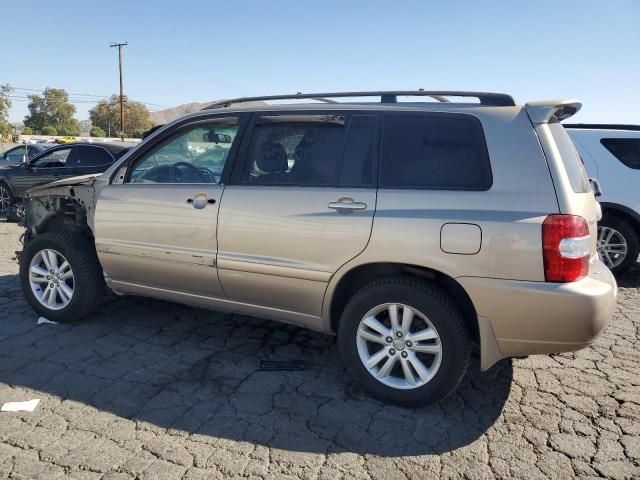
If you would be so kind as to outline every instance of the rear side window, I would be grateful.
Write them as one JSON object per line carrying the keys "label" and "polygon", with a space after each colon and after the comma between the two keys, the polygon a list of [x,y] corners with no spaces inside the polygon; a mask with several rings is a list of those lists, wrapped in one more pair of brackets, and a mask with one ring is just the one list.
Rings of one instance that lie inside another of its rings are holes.
{"label": "rear side window", "polygon": [[586,193],[591,191],[591,189],[584,165],[572,141],[561,123],[551,123],[548,125],[557,147],[572,188],[575,193]]}
{"label": "rear side window", "polygon": [[601,142],[604,147],[621,162],[626,166],[630,168],[640,170],[640,138],[609,138],[607,139],[602,139]]}
{"label": "rear side window", "polygon": [[240,180],[242,184],[265,185],[330,186],[372,186],[374,182],[374,154],[377,119],[376,115],[310,114],[303,113],[292,115],[265,115],[258,118],[252,132]]}
{"label": "rear side window", "polygon": [[75,156],[76,156],[74,164],[79,167],[89,167],[102,166],[111,164],[114,160],[111,154],[101,147],[76,146]]}
{"label": "rear side window", "polygon": [[477,118],[468,115],[446,114],[387,114],[384,118],[381,153],[381,162],[380,183],[382,187],[393,188],[417,188],[447,190],[463,190],[480,191],[489,189],[492,183],[491,167],[481,123]]}

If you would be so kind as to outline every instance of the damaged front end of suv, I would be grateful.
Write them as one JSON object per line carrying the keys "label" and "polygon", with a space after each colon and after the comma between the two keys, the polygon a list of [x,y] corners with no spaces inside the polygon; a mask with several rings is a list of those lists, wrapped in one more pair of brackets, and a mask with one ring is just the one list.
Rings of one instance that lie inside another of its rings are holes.
{"label": "damaged front end of suv", "polygon": [[98,175],[88,175],[67,179],[34,188],[28,191],[25,195],[20,213],[20,224],[25,227],[23,242],[24,248],[35,236],[50,232],[67,232],[81,235],[90,238],[94,236],[92,231],[96,200],[96,192],[94,184]]}

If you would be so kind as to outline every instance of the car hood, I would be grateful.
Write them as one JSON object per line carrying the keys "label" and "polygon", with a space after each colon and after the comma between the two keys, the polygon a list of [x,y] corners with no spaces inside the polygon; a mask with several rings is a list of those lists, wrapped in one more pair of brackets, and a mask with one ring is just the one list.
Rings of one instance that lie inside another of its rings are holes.
{"label": "car hood", "polygon": [[37,192],[41,190],[62,186],[88,186],[93,184],[96,178],[103,174],[97,173],[95,174],[90,174],[68,178],[37,186],[27,191],[28,194],[32,193]]}

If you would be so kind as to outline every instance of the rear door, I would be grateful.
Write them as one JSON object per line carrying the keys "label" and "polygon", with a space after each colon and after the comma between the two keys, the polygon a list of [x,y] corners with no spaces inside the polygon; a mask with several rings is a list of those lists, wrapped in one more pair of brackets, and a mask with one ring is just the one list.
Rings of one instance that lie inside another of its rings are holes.
{"label": "rear door", "polygon": [[231,185],[226,188],[222,201],[218,231],[218,266],[220,279],[226,295],[234,301],[319,317],[326,283],[337,269],[363,251],[369,241],[376,204],[376,165],[379,116],[375,113],[323,112],[257,113],[253,115],[251,133],[243,143],[241,160],[236,163]]}

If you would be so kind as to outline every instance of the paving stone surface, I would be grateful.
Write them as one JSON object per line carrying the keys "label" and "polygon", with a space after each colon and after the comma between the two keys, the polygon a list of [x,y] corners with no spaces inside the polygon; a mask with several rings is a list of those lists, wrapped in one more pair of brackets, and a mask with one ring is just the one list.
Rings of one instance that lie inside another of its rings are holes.
{"label": "paving stone surface", "polygon": [[[365,396],[350,380],[340,362],[334,338],[269,321],[190,308],[159,301],[134,298],[112,299],[84,322],[73,325],[36,325],[36,317],[23,298],[12,254],[18,248],[19,226],[0,222],[0,403],[38,398],[42,401],[33,413],[0,413],[0,479],[155,479],[280,478],[284,479],[525,478],[640,478],[640,267],[620,281],[619,309],[605,332],[593,346],[580,352],[500,362],[488,372],[480,373],[476,359],[458,391],[439,405],[413,410],[386,405]],[[302,359],[308,363],[306,371],[266,372],[257,370],[258,359]]]}

